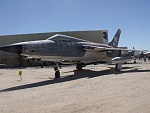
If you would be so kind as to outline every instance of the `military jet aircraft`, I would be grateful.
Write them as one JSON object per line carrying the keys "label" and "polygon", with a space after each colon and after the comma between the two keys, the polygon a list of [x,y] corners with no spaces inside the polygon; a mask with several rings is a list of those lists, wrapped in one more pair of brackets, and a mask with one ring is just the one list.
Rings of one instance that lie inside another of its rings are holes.
{"label": "military jet aircraft", "polygon": [[56,64],[54,68],[55,72],[55,78],[60,78],[59,63],[66,64],[76,64],[76,68],[77,70],[81,70],[84,66],[91,64],[95,64],[101,62],[108,62],[106,63],[112,62],[116,64],[116,68],[115,66],[116,71],[121,69],[121,63],[123,63],[125,62],[125,58],[124,57],[122,61],[121,52],[124,51],[129,51],[125,49],[115,48],[111,46],[104,44],[96,43],[69,36],[58,34],[57,34],[45,40],[32,41],[24,42],[17,43],[4,46],[0,47],[0,50],[13,53],[24,56],[25,57],[30,57],[38,59],[40,59],[42,63],[42,61],[50,61]]}

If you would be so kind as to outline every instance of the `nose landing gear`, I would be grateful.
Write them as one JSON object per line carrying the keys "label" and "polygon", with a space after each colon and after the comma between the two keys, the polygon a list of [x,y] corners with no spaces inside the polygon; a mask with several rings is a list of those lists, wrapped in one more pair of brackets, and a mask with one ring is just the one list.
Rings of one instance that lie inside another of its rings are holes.
{"label": "nose landing gear", "polygon": [[54,68],[55,74],[55,78],[60,78],[60,73],[58,65],[57,64]]}

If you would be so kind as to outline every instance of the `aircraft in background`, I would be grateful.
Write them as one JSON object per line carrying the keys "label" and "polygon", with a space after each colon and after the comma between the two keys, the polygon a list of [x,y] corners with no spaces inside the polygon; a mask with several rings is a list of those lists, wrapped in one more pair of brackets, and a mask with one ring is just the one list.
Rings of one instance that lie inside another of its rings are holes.
{"label": "aircraft in background", "polygon": [[140,53],[139,58],[144,58],[145,57],[150,59],[150,54],[149,50],[144,50]]}
{"label": "aircraft in background", "polygon": [[8,45],[1,47],[0,46],[0,50],[13,53],[24,56],[25,57],[30,57],[38,59],[40,59],[41,63],[43,61],[49,61],[55,63],[55,68],[54,66],[55,74],[55,78],[60,78],[59,63],[66,64],[76,64],[76,69],[79,70],[80,70],[87,65],[92,64],[94,64],[102,62],[108,62],[106,63],[112,62],[116,64],[116,68],[115,66],[116,71],[120,70],[122,66],[120,65],[125,62],[125,59],[122,60],[121,53],[125,51],[129,51],[126,49],[114,48],[114,47],[104,44],[96,43],[85,40],[79,39],[74,37],[58,34],[57,34],[45,40],[32,41],[24,42],[17,43]]}
{"label": "aircraft in background", "polygon": [[[114,58],[119,60],[116,60],[116,63],[121,60],[124,61],[122,60],[126,61],[123,63],[126,63],[132,60],[133,60],[135,64],[136,62],[136,56],[137,58],[142,51],[138,50],[135,51],[133,46],[133,50],[126,51],[122,52],[120,57],[119,58],[115,57],[117,58]],[[120,48],[118,46],[120,37],[121,31],[119,28],[116,33],[111,42],[108,43],[108,45],[116,48]],[[121,47],[122,49],[123,49],[123,47]],[[126,48],[124,48],[124,49],[128,49]]]}

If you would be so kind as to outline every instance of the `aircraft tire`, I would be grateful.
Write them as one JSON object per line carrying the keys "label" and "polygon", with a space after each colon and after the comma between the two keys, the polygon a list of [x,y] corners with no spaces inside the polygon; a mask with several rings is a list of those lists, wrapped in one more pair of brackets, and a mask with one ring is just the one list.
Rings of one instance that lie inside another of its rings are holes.
{"label": "aircraft tire", "polygon": [[115,69],[115,71],[120,71],[122,69],[122,65],[120,64],[116,64]]}
{"label": "aircraft tire", "polygon": [[55,70],[55,78],[60,78],[60,73],[58,69],[56,72]]}

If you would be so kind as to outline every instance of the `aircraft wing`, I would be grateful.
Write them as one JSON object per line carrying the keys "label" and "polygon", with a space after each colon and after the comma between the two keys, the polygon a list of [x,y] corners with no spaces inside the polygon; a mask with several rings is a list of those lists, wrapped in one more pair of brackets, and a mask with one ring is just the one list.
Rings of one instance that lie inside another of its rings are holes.
{"label": "aircraft wing", "polygon": [[83,45],[83,49],[87,51],[92,51],[90,52],[94,51],[92,52],[97,52],[110,51],[115,50],[113,51],[117,50],[115,51],[121,51],[123,55],[124,54],[128,54],[129,51],[134,52],[134,55],[136,52],[136,55],[139,55],[141,51],[142,50],[138,50],[132,49],[133,50],[129,49],[117,48],[110,47],[109,45],[109,47],[105,46],[99,47],[101,46],[95,46],[87,45]]}
{"label": "aircraft wing", "polygon": [[117,50],[121,50],[128,51],[130,50],[119,48],[107,47],[108,46],[104,47],[106,46],[101,47],[97,46],[83,45],[83,49],[87,51],[91,51],[95,52],[93,51],[98,52],[104,51]]}

